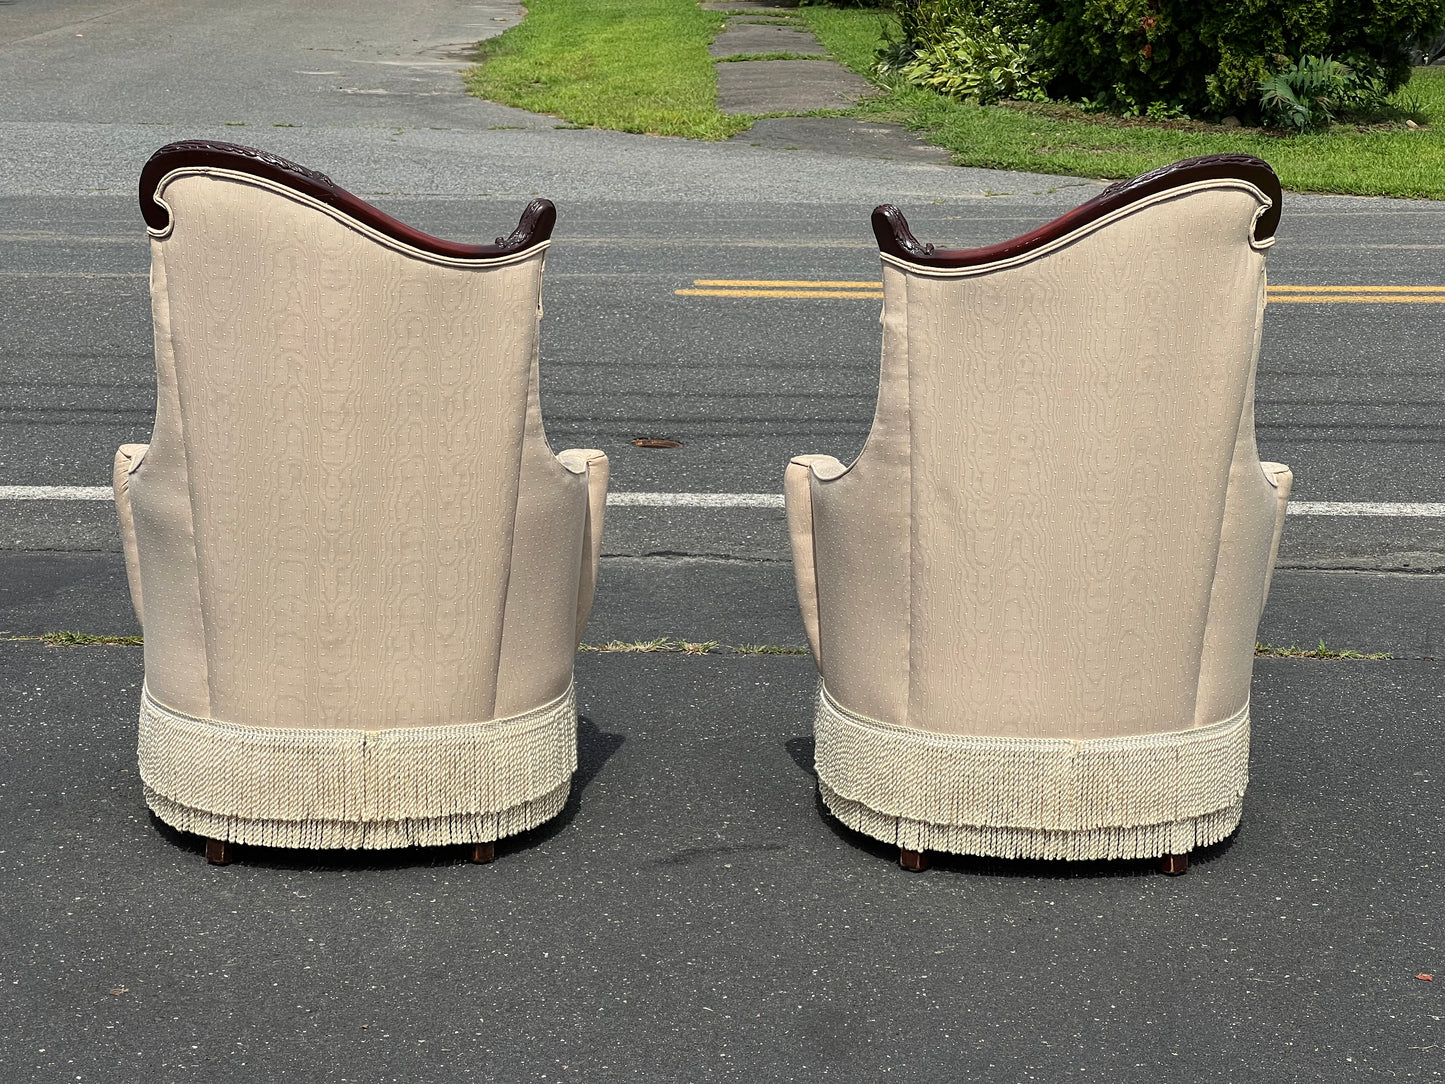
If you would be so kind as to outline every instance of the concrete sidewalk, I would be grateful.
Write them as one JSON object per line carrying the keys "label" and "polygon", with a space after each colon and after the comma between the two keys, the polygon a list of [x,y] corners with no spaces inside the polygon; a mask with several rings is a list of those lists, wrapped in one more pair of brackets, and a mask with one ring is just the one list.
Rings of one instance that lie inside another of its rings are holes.
{"label": "concrete sidewalk", "polygon": [[945,165],[952,159],[949,151],[927,144],[897,124],[837,116],[805,116],[849,109],[876,90],[868,81],[832,58],[792,8],[732,0],[703,0],[703,9],[729,12],[724,29],[709,48],[715,60],[719,110],[724,113],[762,116],[746,131],[730,139],[731,143],[785,151],[800,151]]}

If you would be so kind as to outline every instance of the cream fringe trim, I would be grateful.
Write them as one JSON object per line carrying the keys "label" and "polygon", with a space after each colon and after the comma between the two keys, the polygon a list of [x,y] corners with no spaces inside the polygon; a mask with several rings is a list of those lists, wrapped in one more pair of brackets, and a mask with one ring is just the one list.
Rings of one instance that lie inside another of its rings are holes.
{"label": "cream fringe trim", "polygon": [[912,850],[934,850],[1012,858],[1124,858],[1179,853],[1220,840],[1238,825],[1248,778],[1249,706],[1233,717],[1203,728],[1125,737],[1077,740],[983,737],[937,733],[883,723],[847,711],[820,687],[816,721],[816,764],[823,801],[840,820],[859,831]]}
{"label": "cream fringe trim", "polygon": [[143,788],[148,805],[162,821],[178,829],[211,838],[264,846],[315,849],[373,849],[489,842],[529,830],[555,817],[565,806],[570,790],[570,779],[551,792],[535,800],[497,813],[477,813],[387,821],[267,820],[211,813],[175,803],[148,787]]}
{"label": "cream fringe trim", "polygon": [[143,689],[139,738],[139,765],[148,803],[161,819],[180,829],[239,842],[298,847],[385,847],[487,841],[528,829],[556,815],[564,805],[576,763],[576,709],[571,685],[559,699],[523,714],[479,723],[379,730],[255,727],[194,717],[166,708]]}
{"label": "cream fringe trim", "polygon": [[939,825],[879,813],[862,804],[845,799],[820,782],[819,790],[828,809],[847,826],[865,834],[909,850],[934,851],[1012,859],[1048,859],[1081,860],[1157,857],[1166,854],[1183,854],[1226,838],[1238,825],[1242,812],[1242,798],[1225,808],[1197,818],[1165,824],[1080,830],[1056,830],[1000,827]]}

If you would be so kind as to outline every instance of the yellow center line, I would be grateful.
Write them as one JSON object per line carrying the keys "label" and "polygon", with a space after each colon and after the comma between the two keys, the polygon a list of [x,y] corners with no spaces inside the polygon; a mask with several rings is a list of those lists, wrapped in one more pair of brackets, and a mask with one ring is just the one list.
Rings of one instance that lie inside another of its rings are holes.
{"label": "yellow center line", "polygon": [[1286,303],[1315,303],[1319,304],[1342,303],[1364,303],[1387,304],[1414,303],[1445,303],[1445,295],[1419,296],[1396,294],[1293,294],[1275,295],[1272,291],[1268,299],[1271,304]]}
{"label": "yellow center line", "polygon": [[675,291],[675,295],[684,296],[735,297],[750,298],[867,298],[880,299],[884,296],[881,290],[867,291],[852,290],[848,291],[788,289],[680,289]]}
{"label": "yellow center line", "polygon": [[[801,299],[879,299],[883,297],[881,281],[853,280],[825,280],[706,279],[693,281],[693,288],[674,290],[677,296]],[[1392,304],[1445,303],[1445,286],[1419,285],[1270,285],[1267,299],[1272,303],[1387,303]]]}
{"label": "yellow center line", "polygon": [[1370,292],[1383,293],[1393,292],[1414,294],[1429,293],[1445,293],[1445,286],[1403,285],[1360,285],[1352,286],[1330,285],[1307,286],[1303,285],[1272,285],[1268,287],[1272,291],[1309,293],[1366,293]]}
{"label": "yellow center line", "polygon": [[866,288],[876,290],[881,289],[883,282],[874,280],[863,281],[857,280],[829,281],[795,280],[694,280],[693,285],[697,287],[730,287],[809,288]]}

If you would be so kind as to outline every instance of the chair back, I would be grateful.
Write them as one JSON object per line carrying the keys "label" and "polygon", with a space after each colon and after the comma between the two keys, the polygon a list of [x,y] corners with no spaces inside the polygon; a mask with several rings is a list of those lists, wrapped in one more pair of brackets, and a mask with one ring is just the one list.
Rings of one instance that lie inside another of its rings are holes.
{"label": "chair back", "polygon": [[159,392],[154,440],[131,483],[145,595],[147,677],[153,696],[178,711],[243,725],[368,729],[451,724],[493,718],[531,372],[536,356],[543,259],[555,213],[547,201],[534,201],[514,236],[483,247],[445,242],[406,227],[305,169],[254,151],[222,144],[184,143],[159,151],[142,176],[142,201],[152,238],[152,290]]}
{"label": "chair back", "polygon": [[[848,475],[826,484],[855,488],[849,507],[870,507],[861,544],[820,546],[818,568],[821,650],[828,689],[855,711],[886,721],[976,735],[1091,738],[1189,726],[1199,704],[1206,635],[1234,464],[1260,475],[1253,434],[1252,382],[1265,300],[1265,253],[1278,217],[1279,189],[1268,168],[1181,165],[1124,185],[1033,234],[988,249],[943,253],[917,243],[895,207],[874,213],[884,262],[884,343],[877,413],[867,447]],[[1273,525],[1273,496],[1261,476],[1247,497]],[[817,523],[817,537],[838,538],[837,526]],[[816,503],[814,519],[828,516],[827,502]]]}

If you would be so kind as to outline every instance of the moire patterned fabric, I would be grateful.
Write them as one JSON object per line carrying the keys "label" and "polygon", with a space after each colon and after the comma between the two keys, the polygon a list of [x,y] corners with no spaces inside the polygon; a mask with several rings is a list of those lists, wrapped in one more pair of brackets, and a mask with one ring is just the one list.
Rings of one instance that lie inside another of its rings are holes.
{"label": "moire patterned fabric", "polygon": [[[410,247],[284,185],[224,169],[194,168],[170,174],[156,195],[171,211],[169,228],[152,231],[152,294],[158,382],[157,416],[150,446],[126,446],[116,458],[115,485],[133,597],[144,627],[146,688],[142,719],[142,775],[153,810],[177,827],[235,840],[324,847],[484,841],[530,826],[560,810],[575,761],[573,654],[590,606],[607,486],[607,458],[593,449],[551,454],[541,423],[537,375],[539,298],[546,244],[487,260],[449,258]],[[545,715],[545,735],[521,723]]]}
{"label": "moire patterned fabric", "polygon": [[816,765],[824,801],[846,824],[902,846],[1012,857],[1119,857],[1181,852],[1226,836],[1238,821],[1247,775],[1249,685],[1257,624],[1266,595],[1291,479],[1287,467],[1259,462],[1253,429],[1253,377],[1265,301],[1265,248],[1252,231],[1271,199],[1251,183],[1223,178],[1153,195],[1024,256],[978,266],[934,269],[884,254],[884,339],[876,417],[865,449],[851,468],[826,455],[794,458],[785,479],[800,604],[820,676]]}

